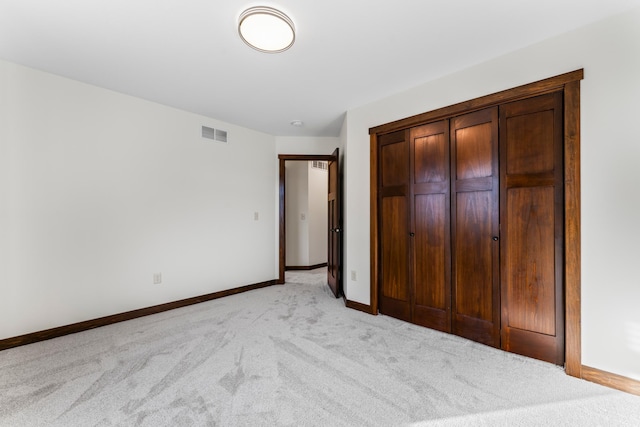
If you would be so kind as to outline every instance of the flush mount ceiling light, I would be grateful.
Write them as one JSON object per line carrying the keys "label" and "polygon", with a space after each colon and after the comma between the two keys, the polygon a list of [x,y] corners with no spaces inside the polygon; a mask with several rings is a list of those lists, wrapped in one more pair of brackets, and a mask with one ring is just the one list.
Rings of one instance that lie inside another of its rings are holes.
{"label": "flush mount ceiling light", "polygon": [[238,31],[241,38],[247,45],[259,51],[269,53],[275,53],[282,52],[288,49],[293,45],[295,38],[295,28],[292,20],[284,13],[276,9],[263,6],[257,6],[245,10],[240,16],[238,22]]}
{"label": "flush mount ceiling light", "polygon": [[302,127],[304,124],[304,122],[300,120],[294,120],[290,122],[291,125],[295,127]]}

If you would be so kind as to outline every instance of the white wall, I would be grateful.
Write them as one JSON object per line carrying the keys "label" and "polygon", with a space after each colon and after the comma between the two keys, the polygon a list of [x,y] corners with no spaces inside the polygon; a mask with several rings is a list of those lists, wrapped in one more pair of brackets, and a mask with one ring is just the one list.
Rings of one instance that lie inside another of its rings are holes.
{"label": "white wall", "polygon": [[310,266],[309,257],[310,248],[309,243],[309,195],[308,162],[300,161],[290,161],[285,163],[285,207],[286,247],[285,266]]}
{"label": "white wall", "polygon": [[[0,62],[0,202],[0,339],[167,302],[277,278],[274,225],[276,208],[273,196],[275,137],[5,62]],[[201,125],[228,130],[228,145],[200,138]],[[155,286],[152,279],[155,272],[162,273],[163,283]]]}
{"label": "white wall", "polygon": [[[585,78],[581,83],[582,253],[582,364],[640,380],[640,271],[637,267],[640,236],[640,194],[638,190],[640,155],[640,136],[636,129],[640,91],[640,7],[634,10],[478,65],[410,90],[348,112],[343,130],[346,135],[346,247],[345,284],[348,299],[366,304],[370,302],[369,221],[369,128],[385,123],[581,68],[585,69]],[[357,282],[349,280],[349,270],[357,270]]]}

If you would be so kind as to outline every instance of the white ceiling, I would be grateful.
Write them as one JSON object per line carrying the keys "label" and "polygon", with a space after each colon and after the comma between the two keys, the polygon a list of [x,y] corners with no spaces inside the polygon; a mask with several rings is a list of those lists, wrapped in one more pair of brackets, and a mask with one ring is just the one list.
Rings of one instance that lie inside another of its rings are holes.
{"label": "white ceiling", "polygon": [[[640,5],[640,0],[285,0],[257,2],[244,0],[0,0],[0,58],[38,69],[275,135],[338,136],[345,111],[433,79]],[[237,18],[245,8],[256,5],[274,6],[289,15],[297,27],[296,44],[282,54],[264,54],[248,48],[237,35]],[[304,120],[305,126],[297,129],[289,124],[293,120]]]}

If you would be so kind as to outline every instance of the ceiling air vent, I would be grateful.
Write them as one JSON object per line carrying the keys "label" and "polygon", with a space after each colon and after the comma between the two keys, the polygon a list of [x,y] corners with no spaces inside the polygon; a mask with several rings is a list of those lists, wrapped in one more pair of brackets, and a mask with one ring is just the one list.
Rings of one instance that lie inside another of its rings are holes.
{"label": "ceiling air vent", "polygon": [[202,137],[205,138],[220,142],[227,143],[227,131],[211,128],[212,127],[202,126]]}

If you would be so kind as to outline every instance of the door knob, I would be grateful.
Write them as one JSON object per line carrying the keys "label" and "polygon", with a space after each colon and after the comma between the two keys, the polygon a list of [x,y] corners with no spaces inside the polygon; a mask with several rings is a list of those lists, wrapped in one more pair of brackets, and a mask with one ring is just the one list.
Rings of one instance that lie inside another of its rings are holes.
{"label": "door knob", "polygon": [[493,236],[492,239],[494,241],[498,241],[499,239],[499,237],[497,236]]}
{"label": "door knob", "polygon": [[413,236],[414,238],[415,234],[414,232],[410,232],[409,234],[412,238]]}

